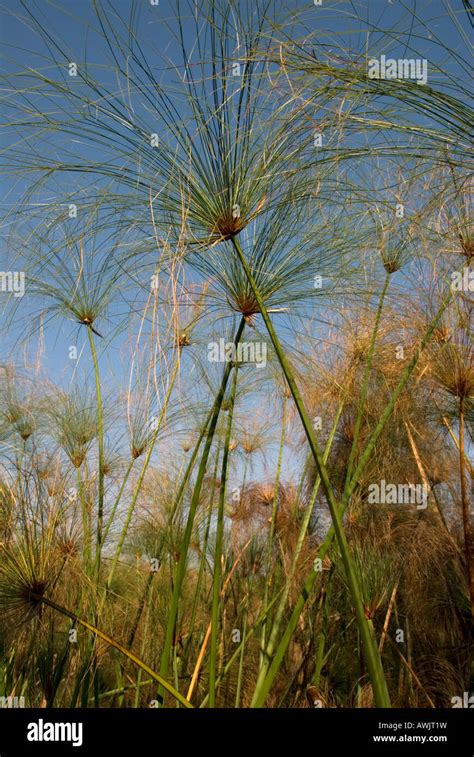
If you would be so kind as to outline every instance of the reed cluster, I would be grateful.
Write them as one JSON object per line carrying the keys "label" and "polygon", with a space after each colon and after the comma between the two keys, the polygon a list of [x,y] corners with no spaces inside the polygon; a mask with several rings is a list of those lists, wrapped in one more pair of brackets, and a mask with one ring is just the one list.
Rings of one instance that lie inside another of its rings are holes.
{"label": "reed cluster", "polygon": [[[24,272],[25,296],[5,285],[1,303],[5,346],[0,369],[0,695],[24,697],[30,707],[439,707],[472,688],[472,622],[474,611],[474,527],[472,510],[474,409],[472,226],[469,220],[469,128],[473,122],[461,46],[466,42],[470,11],[446,11],[449,44],[430,35],[429,25],[408,10],[396,30],[363,20],[360,3],[337,2],[339,15],[317,8],[287,11],[285,2],[218,0],[170,3],[169,13],[132,2],[126,14],[107,1],[91,3],[85,25],[90,25],[91,51],[66,40],[72,23],[53,6],[41,13],[20,0],[15,20],[36,37],[30,63],[12,62],[1,77],[8,138],[0,163],[13,200],[4,215],[9,269]],[[367,58],[396,49],[428,57],[428,82],[369,77]],[[165,50],[149,36],[158,12],[169,43]]]}

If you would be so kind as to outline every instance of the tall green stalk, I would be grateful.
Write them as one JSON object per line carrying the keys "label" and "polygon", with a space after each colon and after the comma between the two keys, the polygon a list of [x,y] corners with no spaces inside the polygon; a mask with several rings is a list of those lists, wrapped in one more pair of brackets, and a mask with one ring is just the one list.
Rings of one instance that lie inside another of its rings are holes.
{"label": "tall green stalk", "polygon": [[81,469],[79,466],[76,470],[76,478],[79,498],[81,505],[83,539],[83,556],[85,568],[87,569],[90,563],[90,533],[89,516],[87,508],[87,502],[83,484]]}
{"label": "tall green stalk", "polygon": [[245,651],[245,647],[247,628],[247,622],[248,618],[247,609],[247,605],[244,608],[244,616],[242,632],[242,641],[239,664],[238,671],[236,691],[235,698],[235,708],[239,708],[240,706],[244,667]]}
{"label": "tall green stalk", "polygon": [[319,688],[322,669],[327,655],[324,654],[326,641],[331,593],[333,574],[333,569],[332,569],[327,581],[322,599],[322,624],[318,641],[315,670],[313,678],[313,685]]}
{"label": "tall green stalk", "polygon": [[127,643],[127,646],[131,649],[133,645],[143,611],[148,600],[152,585],[155,573],[150,569],[142,595],[138,605],[134,620],[132,624]]}
{"label": "tall green stalk", "polygon": [[187,466],[177,493],[176,496],[169,520],[169,524],[172,525],[176,513],[184,495],[185,490],[195,464],[200,447],[201,444],[206,434],[212,415],[212,409],[211,409],[202,427],[198,438]]}
{"label": "tall green stalk", "polygon": [[227,479],[234,406],[236,393],[238,370],[237,363],[234,368],[234,372],[229,401],[228,417],[223,456],[216,529],[216,538],[214,560],[214,567],[212,601],[209,670],[209,707],[214,709],[215,705],[217,662],[217,644],[219,625],[219,609],[221,589],[221,565],[224,525],[224,514]]}
{"label": "tall green stalk", "polygon": [[[278,503],[279,487],[286,431],[286,416],[287,398],[284,396],[282,418],[282,430],[277,465],[275,485],[273,500],[271,521],[269,530],[268,549],[268,565],[270,569],[270,574],[265,582],[263,605],[265,607],[268,601],[270,580],[272,571],[273,548],[277,514],[278,510]],[[260,654],[259,669],[260,673],[264,669],[266,660],[266,638],[268,617],[262,625],[260,648]]]}
{"label": "tall green stalk", "polygon": [[[190,541],[197,508],[200,498],[201,490],[210,451],[218,419],[232,367],[229,361],[225,367],[220,387],[212,408],[212,414],[192,496],[186,526],[181,545],[180,554],[174,578],[173,591],[170,609],[168,616],[166,631],[161,660],[160,673],[163,678],[167,677],[169,668],[170,654],[172,649],[182,585],[185,573]],[[234,340],[235,347],[239,344],[245,325],[245,320],[242,316]],[[160,687],[158,694],[159,701],[163,702],[163,691]]]}
{"label": "tall green stalk", "polygon": [[357,412],[354,427],[353,439],[349,456],[346,475],[345,487],[349,485],[357,452],[358,444],[364,409],[364,405],[366,400],[377,336],[383,309],[384,302],[391,276],[391,272],[387,272],[382,290],[380,296],[374,326],[372,332],[370,344],[365,367],[360,395],[358,399]]}
{"label": "tall green stalk", "polygon": [[[273,607],[280,595],[278,592],[266,608],[262,611],[252,625],[241,639],[235,650],[224,666],[222,671],[217,678],[216,684],[216,688],[219,686],[229,671],[236,660],[242,652],[242,649],[248,641],[259,629],[262,622]],[[206,707],[209,699],[209,693],[207,693],[199,706],[200,709]],[[247,620],[245,622],[247,625]]]}
{"label": "tall green stalk", "polygon": [[153,435],[148,447],[139,477],[137,481],[120,536],[118,541],[106,584],[106,590],[110,588],[121,553],[136,504],[142,485],[160,429],[165,416],[170,398],[178,372],[179,362],[180,361],[176,360],[171,379]]}
{"label": "tall green stalk", "polygon": [[124,476],[123,477],[120,487],[113,505],[110,512],[110,515],[105,526],[103,533],[103,542],[105,542],[115,517],[116,511],[121,500],[127,482],[135,462],[134,457],[130,461]]}
{"label": "tall green stalk", "polygon": [[469,503],[466,482],[465,457],[465,398],[462,394],[459,399],[459,468],[463,525],[464,533],[464,542],[466,561],[466,568],[471,606],[471,616],[474,621],[474,540],[472,534]]}
{"label": "tall green stalk", "polygon": [[237,239],[233,237],[232,242],[247,277],[286,379],[303,425],[323,488],[330,512],[354,607],[357,622],[363,642],[366,659],[373,688],[375,701],[378,707],[390,707],[390,699],[376,639],[366,617],[361,590],[343,527],[339,511],[319,448],[314,431],[304,405],[291,368],[269,317],[253,276]]}
{"label": "tall green stalk", "polygon": [[[318,476],[315,482],[300,530],[282,596],[275,615],[268,643],[265,649],[265,657],[264,664],[259,672],[251,706],[262,706],[264,702],[261,695],[275,649],[283,615],[286,608],[292,582],[294,577],[313,509],[320,486],[320,477]],[[339,406],[326,446],[323,457],[324,465],[327,462],[337,429],[344,405],[344,400]]]}
{"label": "tall green stalk", "polygon": [[96,390],[97,412],[97,432],[99,459],[98,498],[97,525],[96,552],[96,561],[95,568],[97,581],[100,574],[101,551],[102,545],[103,512],[104,504],[104,425],[100,375],[96,349],[93,335],[92,326],[87,328],[92,359],[93,360]]}
{"label": "tall green stalk", "polygon": [[82,626],[117,650],[149,675],[171,694],[175,699],[188,708],[193,708],[192,704],[182,696],[179,692],[132,652],[108,635],[93,625],[84,620],[47,597],[42,597],[41,602],[63,615],[69,618]]}
{"label": "tall green stalk", "polygon": [[[213,485],[209,503],[207,516],[202,550],[198,574],[195,586],[194,598],[189,625],[188,637],[183,656],[183,665],[186,669],[189,653],[193,643],[193,635],[198,609],[199,603],[203,601],[204,593],[202,590],[203,582],[205,576],[207,560],[207,552],[211,527],[216,487]],[[221,445],[219,441],[216,447],[215,462],[212,479],[213,481],[217,480],[218,465],[220,460],[221,452]]]}
{"label": "tall green stalk", "polygon": [[[95,617],[96,624],[102,613],[104,607],[108,592],[112,583],[131,520],[141,488],[162,423],[165,416],[168,404],[178,372],[179,362],[180,361],[176,360],[169,386],[157,424],[152,437],[150,441],[140,474],[135,487],[124,524],[118,541],[103,593]],[[91,653],[93,665],[94,679],[95,686],[97,685],[95,644],[93,642]],[[99,576],[100,560],[100,550],[96,557],[96,575]],[[98,705],[98,690],[96,691],[97,707]],[[85,696],[88,696],[87,692],[88,686],[86,686],[86,692]]]}
{"label": "tall green stalk", "polygon": [[[400,395],[406,386],[417,364],[420,356],[428,343],[444,312],[452,300],[452,295],[450,292],[444,300],[438,312],[428,328],[418,347],[404,371],[401,378],[369,439],[350,482],[344,492],[340,508],[340,515],[343,516],[347,505],[361,475],[372,454],[374,447],[394,409],[396,403]],[[305,581],[303,588],[294,607],[289,621],[274,656],[261,692],[260,698],[264,701],[279,670],[305,604],[312,591],[319,573],[312,569]],[[335,532],[332,525],[325,539],[318,552],[318,558],[323,559],[331,546]]]}

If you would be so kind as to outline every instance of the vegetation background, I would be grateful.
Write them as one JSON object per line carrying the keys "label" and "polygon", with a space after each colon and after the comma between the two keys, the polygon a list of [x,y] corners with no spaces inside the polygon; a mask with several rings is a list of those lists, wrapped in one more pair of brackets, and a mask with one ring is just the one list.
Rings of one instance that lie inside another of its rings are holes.
{"label": "vegetation background", "polygon": [[[23,697],[30,707],[446,707],[472,689],[474,371],[472,337],[474,244],[470,208],[473,115],[468,61],[474,13],[468,0],[426,0],[410,4],[330,0],[318,3],[277,0],[97,0],[62,3],[9,0],[2,5],[2,179],[0,431],[0,697]],[[428,62],[428,81],[368,77],[368,60],[381,57]],[[415,484],[428,500],[371,502],[369,492],[383,481],[403,491]],[[220,341],[245,347],[246,360],[212,362],[209,351]]]}

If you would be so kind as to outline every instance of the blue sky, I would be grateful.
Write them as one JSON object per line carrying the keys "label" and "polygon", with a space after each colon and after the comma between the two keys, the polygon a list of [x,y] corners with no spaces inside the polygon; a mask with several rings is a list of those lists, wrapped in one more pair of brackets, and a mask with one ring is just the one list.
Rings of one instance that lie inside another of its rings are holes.
{"label": "blue sky", "polygon": [[[429,81],[433,86],[448,86],[450,77],[467,81],[465,66],[469,59],[467,23],[457,24],[456,13],[463,13],[462,0],[411,0],[405,3],[398,0],[337,1],[323,0],[321,7],[309,2],[282,2],[290,19],[294,9],[304,12],[292,32],[303,39],[308,31],[317,30],[319,40],[329,55],[334,55],[342,48],[350,48],[355,56],[426,57],[430,60]],[[69,60],[85,66],[113,86],[113,52],[106,47],[91,2],[87,0],[59,0],[51,3],[44,0],[28,0],[25,7],[40,19],[51,38],[60,40]],[[137,26],[137,36],[156,77],[171,86],[176,73],[171,67],[180,61],[180,49],[176,36],[176,1],[161,0],[157,6],[146,0],[115,0],[101,3],[108,17],[118,24],[116,14],[126,21],[131,13]],[[0,4],[0,39],[2,46],[1,68],[5,74],[29,69],[40,69],[51,77],[62,76],[73,86],[80,86],[80,82],[67,77],[66,60],[60,73],[45,43],[34,31],[24,5],[18,0],[3,0]],[[81,355],[85,336],[79,326],[65,322],[44,331],[43,362],[45,371],[53,381],[66,385],[77,368],[68,358],[69,345],[76,344]],[[100,366],[111,389],[123,382],[127,367],[122,336],[109,346]],[[29,179],[11,174],[0,177],[4,210],[12,206],[28,185]],[[16,347],[20,329],[14,323],[0,345],[0,360],[12,355],[21,362],[21,350]],[[11,252],[6,225],[0,249],[0,270],[10,270]],[[35,336],[24,348],[29,362],[34,359],[38,344]],[[191,23],[184,30],[185,45],[192,50],[195,42]],[[61,189],[58,185],[55,198],[50,187],[41,202],[61,201]],[[9,129],[1,133],[3,149],[14,139]],[[42,93],[38,92],[31,98],[38,110],[42,108]],[[62,150],[59,137],[48,144],[48,149]],[[193,3],[181,3],[181,7],[192,11]],[[75,176],[63,179],[68,189]],[[456,57],[447,53],[447,48],[455,48]],[[96,158],[91,147],[87,147],[91,160]],[[247,0],[242,0],[241,9],[247,8]],[[87,363],[84,368],[87,374],[90,369]],[[385,33],[373,31],[377,27]]]}

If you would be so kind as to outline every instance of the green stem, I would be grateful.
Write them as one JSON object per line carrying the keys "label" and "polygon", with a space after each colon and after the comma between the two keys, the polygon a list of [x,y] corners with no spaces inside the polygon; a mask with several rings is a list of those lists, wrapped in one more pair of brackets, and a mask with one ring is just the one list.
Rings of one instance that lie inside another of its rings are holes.
{"label": "green stem", "polygon": [[221,562],[223,541],[225,500],[231,437],[234,406],[236,393],[238,370],[237,364],[235,367],[230,395],[227,425],[224,447],[220,485],[216,530],[216,538],[214,560],[213,590],[212,597],[211,626],[209,669],[209,707],[214,709],[215,705],[217,661],[217,644],[219,624],[219,609],[221,589]]}
{"label": "green stem", "polygon": [[472,537],[470,518],[469,505],[466,482],[466,474],[464,461],[465,457],[465,422],[464,407],[465,397],[461,396],[459,402],[459,463],[462,515],[464,535],[464,542],[466,558],[466,566],[470,599],[471,601],[471,617],[474,619],[474,541]]}
{"label": "green stem", "polygon": [[117,650],[154,679],[176,699],[187,708],[193,708],[193,705],[187,700],[170,684],[132,652],[93,625],[75,615],[75,614],[46,597],[41,598],[42,603],[46,605],[77,623],[81,625],[95,635]]}
{"label": "green stem", "polygon": [[375,346],[381,318],[385,297],[391,277],[391,273],[387,273],[385,279],[380,297],[368,352],[364,373],[360,396],[358,402],[357,413],[354,428],[353,440],[350,452],[347,468],[345,486],[348,486],[351,477],[356,456],[365,403],[366,400]]}
{"label": "green stem", "polygon": [[[397,400],[407,384],[418,362],[420,355],[428,343],[442,316],[452,299],[453,294],[449,293],[443,302],[438,312],[428,328],[419,346],[405,370],[365,448],[351,481],[343,495],[340,510],[341,518],[344,513],[347,505],[361,475],[371,455],[377,441],[392,413]],[[317,571],[311,570],[306,579],[302,590],[294,607],[289,621],[271,664],[261,695],[265,699],[278,672],[306,602],[312,591],[318,575]],[[334,535],[334,527],[332,526],[318,552],[318,558],[323,559],[331,546]]]}
{"label": "green stem", "polygon": [[[170,655],[174,637],[181,589],[184,577],[189,547],[195,516],[201,493],[202,484],[213,439],[231,368],[229,361],[225,367],[221,384],[213,405],[211,419],[209,425],[205,444],[190,504],[186,526],[181,546],[180,555],[176,571],[170,610],[168,616],[166,631],[161,660],[160,673],[164,679],[168,675]],[[234,341],[235,346],[239,344],[245,325],[245,320],[242,316]],[[163,692],[159,690],[157,699],[163,703]]]}
{"label": "green stem", "polygon": [[[276,602],[280,595],[276,594],[265,610],[261,612],[257,619],[240,642],[234,652],[226,663],[222,672],[218,677],[216,683],[216,688],[219,686],[227,674],[244,647],[246,642],[258,631],[262,622],[265,618],[267,613],[271,610],[273,606]],[[199,706],[200,709],[206,707],[209,697],[209,693],[207,693]]]}
{"label": "green stem", "polygon": [[[194,594],[194,598],[189,626],[189,632],[187,635],[187,640],[183,657],[183,663],[186,668],[190,651],[195,640],[193,634],[197,616],[199,603],[203,601],[207,601],[203,596],[202,588],[207,564],[207,552],[213,512],[215,495],[215,488],[213,485],[209,504],[202,550],[197,580],[195,585]],[[220,459],[221,445],[219,441],[216,446],[215,464],[214,466],[212,480],[217,480],[218,464]]]}
{"label": "green stem", "polygon": [[169,523],[172,524],[176,513],[181,502],[189,479],[195,464],[200,446],[206,434],[212,416],[213,410],[211,409],[202,428],[192,454],[186,469],[178,491],[176,497],[172,511],[169,519]]}
{"label": "green stem", "polygon": [[[261,693],[271,662],[275,649],[283,615],[286,607],[291,586],[296,570],[298,561],[303,545],[320,485],[320,477],[318,476],[313,487],[313,489],[300,530],[291,565],[283,592],[275,617],[265,654],[265,663],[264,668],[260,671],[253,697],[252,702],[256,707],[256,703],[260,701]],[[337,429],[344,405],[344,400],[340,403],[325,449],[323,459],[325,465],[327,462]]]}
{"label": "green stem", "polygon": [[138,606],[134,621],[131,628],[128,640],[127,645],[130,649],[132,648],[144,608],[148,598],[151,588],[153,580],[155,573],[150,569],[142,596]]}
{"label": "green stem", "polygon": [[124,477],[120,486],[120,488],[111,511],[103,533],[103,543],[105,543],[110,529],[113,523],[115,516],[116,511],[121,499],[124,490],[135,461],[133,457],[128,466]]}
{"label": "green stem", "polygon": [[240,704],[243,676],[243,670],[245,654],[245,648],[247,625],[247,608],[243,611],[245,612],[242,633],[242,646],[240,656],[238,672],[236,692],[235,701],[235,708],[239,708]]}
{"label": "green stem", "polygon": [[99,368],[92,328],[89,326],[87,330],[88,334],[92,359],[93,360],[96,390],[97,412],[97,435],[98,441],[99,463],[98,498],[97,529],[96,552],[96,561],[95,568],[97,581],[100,573],[100,568],[102,541],[103,513],[104,503],[104,427],[102,399]]}
{"label": "green stem", "polygon": [[[267,607],[271,577],[273,574],[273,549],[274,539],[278,509],[278,502],[279,486],[285,439],[286,429],[286,414],[287,400],[285,395],[283,402],[282,423],[282,430],[277,465],[275,487],[273,501],[272,512],[268,543],[268,564],[270,571],[265,582],[263,606]],[[260,647],[259,675],[268,668],[268,658],[266,648],[267,622],[269,621],[268,616],[262,625]]]}
{"label": "green stem", "polygon": [[90,537],[89,516],[87,508],[87,503],[84,490],[81,471],[79,467],[76,470],[76,477],[79,497],[81,505],[83,538],[83,551],[84,565],[87,571],[90,562]]}
{"label": "green stem", "polygon": [[[146,472],[148,468],[157,437],[167,410],[168,403],[172,392],[178,371],[179,361],[177,360],[175,364],[170,383],[157,424],[149,444],[139,477],[135,487],[134,491],[120,536],[106,583],[106,592],[109,590],[113,579],[118,562],[133,514]],[[104,599],[101,605],[102,610]]]}
{"label": "green stem", "polygon": [[390,707],[390,699],[376,639],[368,622],[365,613],[360,586],[340,516],[326,468],[323,462],[314,431],[304,405],[291,368],[267,312],[250,269],[237,239],[233,236],[232,241],[245,272],[257,303],[294,400],[316,464],[330,512],[355,612],[357,622],[363,642],[365,655],[374,692],[375,703],[379,707]]}
{"label": "green stem", "polygon": [[[118,689],[113,689],[99,694],[99,700],[110,696],[114,697],[118,694],[123,694],[131,689],[138,688],[148,685],[153,682],[153,679],[146,679],[146,680],[135,683],[128,684]],[[93,700],[92,698],[88,701],[92,702]]]}

